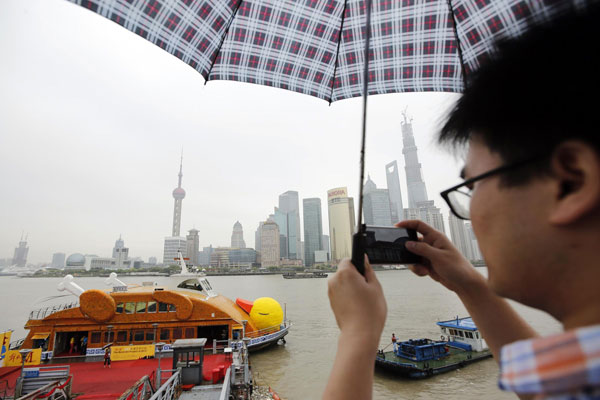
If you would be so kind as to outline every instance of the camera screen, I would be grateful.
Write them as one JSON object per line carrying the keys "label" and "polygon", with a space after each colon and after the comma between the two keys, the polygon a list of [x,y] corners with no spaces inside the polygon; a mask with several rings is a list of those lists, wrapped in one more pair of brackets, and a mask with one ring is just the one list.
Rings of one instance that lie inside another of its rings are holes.
{"label": "camera screen", "polygon": [[408,230],[401,228],[368,226],[366,230],[365,246],[365,250],[372,264],[410,264],[418,262],[418,257],[405,249],[405,242],[412,240],[417,240],[416,232],[413,230]]}

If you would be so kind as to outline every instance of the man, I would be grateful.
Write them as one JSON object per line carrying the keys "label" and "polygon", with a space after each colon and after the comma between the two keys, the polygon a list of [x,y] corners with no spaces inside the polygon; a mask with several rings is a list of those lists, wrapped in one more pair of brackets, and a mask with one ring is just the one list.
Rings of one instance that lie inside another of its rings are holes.
{"label": "man", "polygon": [[[500,366],[500,388],[517,393],[522,398],[549,399],[600,399],[600,140],[597,101],[588,99],[600,92],[600,15],[598,6],[593,6],[583,13],[562,18],[549,25],[532,29],[522,38],[500,45],[496,59],[483,67],[469,84],[443,128],[439,139],[441,143],[469,147],[462,176],[466,182],[441,193],[454,213],[460,218],[470,219],[488,269],[487,280],[475,270],[444,235],[420,221],[403,221],[397,226],[416,229],[423,237],[419,242],[407,242],[407,249],[422,257],[422,263],[410,267],[419,276],[429,276],[457,294],[478,326]],[[368,265],[364,280],[345,259],[329,284],[330,301],[343,337],[354,337],[355,346],[339,348],[335,363],[337,369],[343,369],[344,362],[366,363],[350,371],[333,371],[323,398],[367,399],[371,397],[372,369],[375,354],[370,354],[380,337],[385,317],[385,303],[377,278]],[[542,338],[509,306],[505,297],[547,312],[563,323],[565,333]],[[366,315],[349,313],[350,297],[362,299],[364,295],[371,304],[362,306]]]}

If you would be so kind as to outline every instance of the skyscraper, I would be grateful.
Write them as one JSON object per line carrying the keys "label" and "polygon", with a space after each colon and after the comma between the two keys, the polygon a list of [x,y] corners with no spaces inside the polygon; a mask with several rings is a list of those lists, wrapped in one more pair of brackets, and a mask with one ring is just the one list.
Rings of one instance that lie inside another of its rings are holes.
{"label": "skyscraper", "polygon": [[322,223],[321,198],[308,198],[303,200],[303,212],[304,234],[304,257],[306,266],[312,266],[315,262],[315,251],[322,250]]}
{"label": "skyscraper", "polygon": [[279,210],[287,216],[287,232],[279,232],[287,237],[287,257],[290,259],[301,259],[300,250],[301,235],[300,226],[299,203],[298,191],[287,191],[279,196]]}
{"label": "skyscraper", "polygon": [[27,263],[27,257],[29,249],[27,245],[27,235],[24,240],[22,235],[18,247],[15,248],[14,255],[12,260],[12,264],[18,267],[25,267]]}
{"label": "skyscraper", "polygon": [[467,259],[471,260],[475,260],[474,253],[472,247],[472,241],[469,233],[466,228],[463,220],[458,218],[452,213],[450,213],[449,218],[449,224],[451,239],[454,244],[458,249]]}
{"label": "skyscraper", "polygon": [[388,190],[392,223],[394,224],[404,219],[403,210],[403,204],[399,176],[397,161],[395,160],[386,165],[386,177]]}
{"label": "skyscraper", "polygon": [[194,228],[189,230],[186,239],[186,254],[189,260],[192,265],[199,265],[198,259],[199,247],[199,231]]}
{"label": "skyscraper", "polygon": [[328,190],[328,203],[329,227],[331,246],[331,259],[337,261],[347,257],[351,257],[352,247],[352,236],[354,232],[355,224],[354,203],[352,198],[348,197],[347,189],[345,186]]}
{"label": "skyscraper", "polygon": [[122,239],[121,234],[119,238],[119,239],[116,240],[112,252],[112,258],[117,258],[117,250],[123,248],[124,246],[124,242]]}
{"label": "skyscraper", "polygon": [[392,226],[392,221],[389,196],[389,193],[387,189],[378,189],[376,185],[369,176],[364,186],[363,193],[363,207],[364,223],[368,225],[388,226]]}
{"label": "skyscraper", "polygon": [[288,214],[281,211],[278,207],[274,207],[274,213],[270,215],[268,219],[276,223],[278,227],[280,234],[280,257],[283,258],[288,259],[289,257],[288,239],[287,235],[288,231]]}
{"label": "skyscraper", "polygon": [[240,222],[238,221],[237,220],[233,227],[233,230],[231,238],[231,247],[241,249],[246,248],[246,246],[245,242],[243,238],[243,228]]}
{"label": "skyscraper", "polygon": [[464,222],[465,229],[467,233],[467,236],[471,243],[471,248],[473,253],[472,258],[473,261],[482,260],[483,258],[479,248],[479,246],[473,230],[472,225],[470,222]]}
{"label": "skyscraper", "polygon": [[163,263],[166,265],[176,264],[177,252],[181,251],[183,256],[186,257],[187,251],[187,245],[186,238],[180,236],[180,232],[182,209],[182,201],[185,197],[186,193],[184,189],[181,187],[182,183],[182,157],[181,155],[180,168],[178,176],[178,187],[174,189],[172,193],[174,200],[173,222],[172,231],[172,236],[166,237],[164,242]]}
{"label": "skyscraper", "polygon": [[257,229],[255,232],[255,245],[254,247],[256,251],[260,253],[261,243],[261,232],[262,226],[264,222],[262,221],[260,221]]}
{"label": "skyscraper", "polygon": [[181,157],[180,166],[180,170],[178,176],[178,187],[174,189],[172,194],[174,199],[174,207],[173,220],[172,237],[180,237],[180,231],[182,208],[182,201],[185,197],[186,193],[184,189],[181,187],[182,183],[182,155]]}
{"label": "skyscraper", "polygon": [[266,220],[261,227],[261,247],[260,251],[261,255],[261,266],[265,267],[272,266],[279,266],[280,262],[280,235],[278,226],[273,220]]}
{"label": "skyscraper", "polygon": [[64,269],[65,265],[65,261],[66,255],[65,253],[54,253],[52,258],[51,267],[51,268],[60,269]]}
{"label": "skyscraper", "polygon": [[415,142],[412,125],[412,120],[407,118],[406,112],[403,112],[404,121],[401,122],[401,126],[403,139],[403,151],[405,162],[405,168],[408,192],[409,208],[417,208],[417,203],[429,200],[427,199],[427,193],[421,170],[421,165],[418,160],[417,148]]}

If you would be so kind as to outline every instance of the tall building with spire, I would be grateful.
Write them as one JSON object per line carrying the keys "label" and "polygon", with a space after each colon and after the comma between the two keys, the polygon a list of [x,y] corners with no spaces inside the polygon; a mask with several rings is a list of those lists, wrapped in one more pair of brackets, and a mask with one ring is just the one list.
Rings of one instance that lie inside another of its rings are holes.
{"label": "tall building with spire", "polygon": [[236,221],[235,225],[234,223],[231,239],[231,248],[242,249],[246,248],[246,245],[243,236],[243,228],[240,222]]}
{"label": "tall building with spire", "polygon": [[27,245],[27,235],[24,240],[22,235],[18,247],[16,247],[14,252],[14,256],[12,260],[12,264],[18,267],[25,267],[27,263],[27,257],[29,249]]}
{"label": "tall building with spire", "polygon": [[185,237],[180,236],[181,219],[182,211],[182,201],[185,197],[186,193],[182,186],[182,164],[183,156],[181,156],[180,169],[178,176],[178,187],[173,190],[172,195],[174,199],[173,224],[172,227],[172,236],[164,238],[163,264],[168,265],[177,264],[176,259],[178,255],[178,251],[181,251],[183,256],[186,257],[187,253],[187,242]]}
{"label": "tall building with spire", "polygon": [[417,203],[423,202],[428,200],[427,193],[421,170],[421,165],[418,159],[417,149],[413,133],[412,123],[412,119],[407,117],[406,110],[403,113],[403,120],[401,123],[403,142],[403,152],[405,163],[405,169],[407,184],[409,208],[417,208]]}
{"label": "tall building with spire", "polygon": [[183,156],[181,156],[180,166],[180,170],[178,176],[178,187],[174,189],[172,194],[174,199],[174,206],[173,221],[172,236],[176,237],[180,236],[180,231],[182,208],[182,201],[185,197],[186,193],[184,189],[181,187],[182,183],[182,162]]}

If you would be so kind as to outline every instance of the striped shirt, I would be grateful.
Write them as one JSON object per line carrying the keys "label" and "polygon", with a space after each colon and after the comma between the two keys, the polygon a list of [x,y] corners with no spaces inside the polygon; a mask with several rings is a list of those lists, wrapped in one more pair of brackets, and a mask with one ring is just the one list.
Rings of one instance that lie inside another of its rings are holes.
{"label": "striped shirt", "polygon": [[535,399],[558,400],[577,399],[600,399],[600,325],[596,325],[577,329],[551,336],[520,341],[504,346],[501,350],[501,375],[499,381],[500,389],[516,392],[518,394],[533,394]]}

